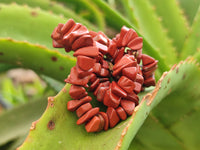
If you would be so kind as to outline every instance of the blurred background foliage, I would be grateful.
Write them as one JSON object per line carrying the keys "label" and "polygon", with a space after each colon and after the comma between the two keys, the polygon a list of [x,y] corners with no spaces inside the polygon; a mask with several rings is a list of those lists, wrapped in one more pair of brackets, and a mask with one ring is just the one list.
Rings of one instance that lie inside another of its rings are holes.
{"label": "blurred background foliage", "polygon": [[[195,55],[199,61],[200,56],[199,52],[200,46],[200,33],[199,29],[200,21],[200,0],[110,0],[22,0],[0,0],[0,43],[4,40],[11,41],[7,38],[11,38],[17,44],[18,41],[23,41],[24,46],[42,45],[41,49],[45,49],[52,50],[50,35],[56,25],[60,22],[64,23],[67,19],[72,18],[76,21],[85,25],[91,30],[105,32],[109,37],[113,37],[117,33],[118,33],[123,25],[134,28],[144,39],[144,52],[154,57],[159,60],[159,68],[156,74],[157,81],[163,72],[168,70],[174,64],[182,60],[186,59],[188,55]],[[0,58],[0,87],[0,150],[9,150],[14,149],[21,144],[27,134],[27,130],[30,126],[32,121],[36,120],[42,113],[46,106],[46,97],[54,95],[63,87],[63,83],[64,77],[67,77],[68,70],[64,68],[65,72],[56,71],[53,73],[43,71],[41,68],[35,69],[33,63],[35,58],[29,58],[33,60],[27,66],[16,62],[11,58]],[[36,70],[36,73],[30,70],[20,68],[28,68]],[[58,50],[63,54],[64,50]],[[31,15],[26,14],[31,11]],[[46,60],[41,60],[41,63]]]}

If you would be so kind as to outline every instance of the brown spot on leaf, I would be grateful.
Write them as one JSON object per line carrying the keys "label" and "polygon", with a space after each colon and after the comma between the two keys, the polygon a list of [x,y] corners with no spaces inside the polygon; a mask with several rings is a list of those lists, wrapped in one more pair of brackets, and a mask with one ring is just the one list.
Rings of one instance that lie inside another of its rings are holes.
{"label": "brown spot on leaf", "polygon": [[47,126],[49,130],[53,130],[55,127],[55,123],[51,120],[50,120],[47,125]]}
{"label": "brown spot on leaf", "polygon": [[34,11],[33,12],[32,10],[31,15],[34,17],[38,16],[38,13]]}
{"label": "brown spot on leaf", "polygon": [[0,52],[0,56],[4,55],[3,54],[3,52]]}
{"label": "brown spot on leaf", "polygon": [[39,70],[41,71],[44,71],[44,68],[42,67],[41,66]]}
{"label": "brown spot on leaf", "polygon": [[50,106],[53,107],[54,105],[54,103],[50,103]]}
{"label": "brown spot on leaf", "polygon": [[64,67],[62,66],[60,66],[60,70],[64,70]]}
{"label": "brown spot on leaf", "polygon": [[16,62],[17,65],[21,65],[22,64],[21,61],[16,61]]}
{"label": "brown spot on leaf", "polygon": [[176,67],[176,73],[180,72],[179,71],[179,67]]}
{"label": "brown spot on leaf", "polygon": [[52,107],[54,106],[54,97],[48,97],[48,108],[49,106]]}
{"label": "brown spot on leaf", "polygon": [[172,89],[170,88],[168,92],[168,94],[170,94]]}
{"label": "brown spot on leaf", "polygon": [[172,79],[168,78],[167,83],[169,84],[171,80]]}
{"label": "brown spot on leaf", "polygon": [[51,58],[52,61],[57,61],[57,57],[53,56]]}

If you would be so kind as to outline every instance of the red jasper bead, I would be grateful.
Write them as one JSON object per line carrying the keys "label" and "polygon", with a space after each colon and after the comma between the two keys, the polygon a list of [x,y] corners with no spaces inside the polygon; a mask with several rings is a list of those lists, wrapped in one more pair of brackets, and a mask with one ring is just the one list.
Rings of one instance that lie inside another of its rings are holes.
{"label": "red jasper bead", "polygon": [[93,72],[90,76],[90,78],[89,82],[92,83],[98,78],[96,76]]}
{"label": "red jasper bead", "polygon": [[115,70],[125,65],[133,63],[133,61],[126,55],[124,55],[113,67],[114,71]]}
{"label": "red jasper bead", "polygon": [[134,82],[128,78],[124,76],[122,76],[118,81],[118,85],[124,90],[128,93],[130,93],[134,90],[135,86]]}
{"label": "red jasper bead", "polygon": [[90,85],[89,90],[90,91],[94,91],[98,86],[100,82],[100,79],[98,78]]}
{"label": "red jasper bead", "polygon": [[148,65],[142,67],[142,70],[145,71],[149,71],[155,68],[157,68],[157,65],[158,61],[153,62],[152,64],[148,64]]}
{"label": "red jasper bead", "polygon": [[81,86],[71,85],[69,92],[69,96],[70,95],[72,99],[80,99],[86,96],[87,96],[88,93],[86,92],[85,88]]}
{"label": "red jasper bead", "polygon": [[77,63],[80,68],[85,71],[87,71],[93,67],[95,63],[96,60],[92,58],[85,56],[78,56],[77,59]]}
{"label": "red jasper bead", "polygon": [[[129,31],[125,34],[123,39],[122,42],[122,46],[124,46],[128,45],[128,43],[133,39],[135,39],[138,35],[137,34],[133,29],[129,29]],[[130,46],[128,46],[128,47],[129,47]]]}
{"label": "red jasper bead", "polygon": [[155,79],[153,75],[152,77],[151,77],[147,79],[146,78],[143,85],[146,87],[153,86],[155,86],[156,82],[155,84]]}
{"label": "red jasper bead", "polygon": [[134,82],[135,87],[134,90],[134,91],[136,94],[140,93],[142,86],[140,83],[136,82]]}
{"label": "red jasper bead", "polygon": [[123,57],[125,48],[123,46],[117,53],[115,59],[114,57],[114,62],[115,64]]}
{"label": "red jasper bead", "polygon": [[122,42],[124,38],[124,37],[129,30],[130,29],[125,26],[124,25],[121,29],[120,35],[118,40],[117,41],[117,46],[121,47],[122,46]]}
{"label": "red jasper bead", "polygon": [[76,69],[76,67],[73,67],[71,70],[69,77],[65,80],[65,82],[70,83],[76,85],[84,86],[87,87],[87,84],[89,80],[89,76],[83,77],[85,78],[80,78],[78,77],[78,73]]}
{"label": "red jasper bead", "polygon": [[99,89],[99,88],[104,87],[109,87],[110,83],[109,81],[104,81],[106,82],[101,82],[96,89],[93,94],[94,94],[96,97]]}
{"label": "red jasper bead", "polygon": [[103,112],[99,112],[99,113],[104,119],[104,129],[105,131],[108,130],[109,126],[109,120],[107,114]]}
{"label": "red jasper bead", "polygon": [[96,96],[97,100],[100,102],[102,102],[104,98],[105,94],[105,92],[110,88],[108,87],[102,87],[98,88],[98,90]]}
{"label": "red jasper bead", "polygon": [[113,93],[118,96],[121,97],[126,97],[127,95],[127,94],[123,89],[119,87],[115,81],[112,81],[111,85],[111,89],[112,93]]}
{"label": "red jasper bead", "polygon": [[89,35],[84,35],[80,37],[76,40],[74,42],[72,45],[72,49],[75,50],[80,49],[78,48],[93,46],[94,44],[94,42],[91,36]]}
{"label": "red jasper bead", "polygon": [[101,72],[101,64],[99,63],[95,63],[93,69],[93,71],[94,73],[99,75]]}
{"label": "red jasper bead", "polygon": [[138,50],[142,48],[143,46],[143,38],[141,37],[136,37],[136,38],[130,41],[128,45],[128,47],[132,49],[133,50]]}
{"label": "red jasper bead", "polygon": [[101,116],[103,115],[98,114],[97,115],[100,119],[100,123],[99,128],[97,132],[98,132],[104,129],[105,121],[103,117]]}
{"label": "red jasper bead", "polygon": [[110,73],[109,73],[108,69],[103,68],[102,67],[99,75],[102,77],[108,77]]}
{"label": "red jasper bead", "polygon": [[102,68],[109,69],[109,66],[107,61],[103,60],[102,63]]}
{"label": "red jasper bead", "polygon": [[90,102],[92,99],[90,96],[87,96],[79,100],[72,100],[68,101],[67,105],[67,109],[70,111],[74,111],[80,106],[83,104]]}
{"label": "red jasper bead", "polygon": [[76,24],[73,19],[70,19],[66,22],[68,23],[65,23],[61,29],[61,32],[64,33],[69,33],[70,29],[72,29],[75,25]]}
{"label": "red jasper bead", "polygon": [[90,47],[85,47],[81,48],[76,51],[74,51],[76,52],[72,55],[76,57],[77,56],[81,55],[95,58],[96,57],[98,56],[99,51],[97,47],[93,46],[88,46]]}
{"label": "red jasper bead", "polygon": [[133,112],[135,108],[135,103],[131,101],[127,100],[121,100],[121,105],[124,110],[125,110],[128,115],[132,115]]}
{"label": "red jasper bead", "polygon": [[143,84],[144,80],[143,76],[139,74],[136,75],[136,80],[135,81],[141,84]]}
{"label": "red jasper bead", "polygon": [[108,48],[108,53],[113,59],[115,55],[117,50],[117,46],[115,42],[111,41]]}
{"label": "red jasper bead", "polygon": [[91,109],[92,109],[92,105],[90,103],[86,103],[82,105],[76,110],[76,113],[79,118],[80,117],[84,114]]}
{"label": "red jasper bead", "polygon": [[109,107],[117,108],[119,106],[120,102],[120,100],[121,98],[112,93],[111,90],[107,90],[105,93],[103,102],[104,104],[105,105]]}
{"label": "red jasper bead", "polygon": [[93,39],[98,42],[104,45],[107,45],[107,38],[106,38],[102,35],[101,34],[97,34]]}
{"label": "red jasper bead", "polygon": [[142,62],[144,66],[145,64],[145,66],[149,64],[151,64],[155,62],[155,59],[145,54],[142,54]]}
{"label": "red jasper bead", "polygon": [[127,116],[127,115],[123,108],[122,107],[118,107],[116,110],[117,113],[121,120],[126,120]]}
{"label": "red jasper bead", "polygon": [[108,107],[107,110],[106,114],[107,112],[107,116],[108,114],[110,128],[113,128],[120,120],[120,119],[115,109],[111,107]]}
{"label": "red jasper bead", "polygon": [[137,105],[138,105],[139,101],[139,97],[133,92],[131,93],[129,93],[125,99],[132,101]]}
{"label": "red jasper bead", "polygon": [[87,112],[77,120],[77,125],[83,124],[84,123],[91,119],[92,117],[99,113],[99,108],[97,107],[95,108],[93,108]]}
{"label": "red jasper bead", "polygon": [[93,70],[91,69],[87,71],[85,71],[81,69],[80,69],[78,65],[74,66],[76,67],[76,71],[78,75],[78,78],[82,79],[83,78],[87,76],[91,75]]}
{"label": "red jasper bead", "polygon": [[137,68],[135,67],[126,67],[128,68],[124,68],[122,71],[122,75],[127,77],[133,81],[135,81],[137,73]]}
{"label": "red jasper bead", "polygon": [[102,44],[98,42],[96,42],[96,47],[100,49],[98,50],[104,55],[108,53],[108,47],[107,46]]}
{"label": "red jasper bead", "polygon": [[89,132],[97,132],[99,130],[101,122],[100,118],[96,116],[94,116],[85,126],[86,131]]}

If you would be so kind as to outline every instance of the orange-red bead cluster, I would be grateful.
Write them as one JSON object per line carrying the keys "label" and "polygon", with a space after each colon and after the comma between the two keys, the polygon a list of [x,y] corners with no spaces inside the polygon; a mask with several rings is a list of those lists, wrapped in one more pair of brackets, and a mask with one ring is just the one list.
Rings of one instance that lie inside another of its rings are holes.
{"label": "orange-red bead cluster", "polygon": [[[51,36],[53,40],[53,46],[59,48],[65,48],[66,52],[74,51],[74,55],[77,59],[76,65],[72,68],[69,76],[65,81],[71,84],[69,92],[70,95],[73,100],[68,101],[67,108],[70,111],[75,111],[78,117],[77,124],[85,124],[86,132],[97,132],[103,130],[108,130],[108,128],[113,128],[120,120],[124,120],[134,112],[135,106],[137,106],[139,102],[138,94],[146,87],[153,86],[155,85],[154,72],[156,70],[158,61],[151,57],[142,53],[143,39],[137,35],[135,31],[124,26],[119,34],[117,34],[115,38],[109,39],[104,33],[100,32],[97,33],[92,31],[88,31],[86,27],[70,19],[67,23],[58,25],[54,30]],[[108,107],[106,112],[101,112],[98,106],[93,108],[91,104],[92,98],[88,94],[86,88],[95,95],[97,101],[101,102]]]}

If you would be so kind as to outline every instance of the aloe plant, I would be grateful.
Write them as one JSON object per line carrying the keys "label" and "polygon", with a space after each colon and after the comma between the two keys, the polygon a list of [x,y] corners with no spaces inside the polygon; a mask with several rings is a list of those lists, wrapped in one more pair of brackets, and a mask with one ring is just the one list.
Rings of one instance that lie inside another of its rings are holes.
{"label": "aloe plant", "polygon": [[[48,97],[48,103],[45,112],[41,115],[44,109],[38,109],[45,105],[44,101],[40,100],[33,102],[29,102],[5,113],[0,116],[0,144],[8,149],[12,149],[18,147],[23,150],[36,149],[88,149],[102,149],[111,150],[118,149],[123,150],[128,149],[145,150],[143,149],[155,150],[164,149],[183,150],[188,149],[195,150],[199,149],[199,131],[200,115],[199,111],[200,105],[200,90],[199,86],[200,76],[199,61],[200,63],[200,32],[199,28],[200,20],[200,15],[199,0],[193,0],[189,1],[183,0],[172,1],[166,0],[126,0],[120,1],[110,0],[106,1],[100,0],[79,0],[75,1],[69,0],[54,0],[56,1],[46,0],[41,1],[21,0],[0,0],[0,7],[0,28],[0,71],[2,72],[13,67],[20,67],[29,68],[41,75],[45,75],[61,82],[63,82],[76,62],[75,58],[72,57],[72,53],[66,54],[61,50],[53,50],[52,43],[50,36],[54,28],[60,23],[65,23],[70,17],[91,29],[96,31],[100,30],[104,31],[109,35],[118,32],[123,25],[130,27],[137,31],[139,35],[143,37],[144,41],[143,52],[159,60],[158,69],[156,73],[157,84],[155,88],[149,88],[144,92],[139,94],[140,100],[140,104],[136,108],[133,115],[110,130],[97,133],[87,133],[82,126],[77,126],[76,123],[77,118],[74,113],[67,111],[66,107],[67,101],[71,99],[68,93],[70,85],[66,84],[55,97]],[[16,119],[11,116],[14,114],[19,118],[23,113],[26,114],[24,118]],[[52,79],[47,78],[47,82],[52,83]],[[30,126],[30,131],[27,137],[27,131]],[[25,136],[26,140],[22,142]]]}

